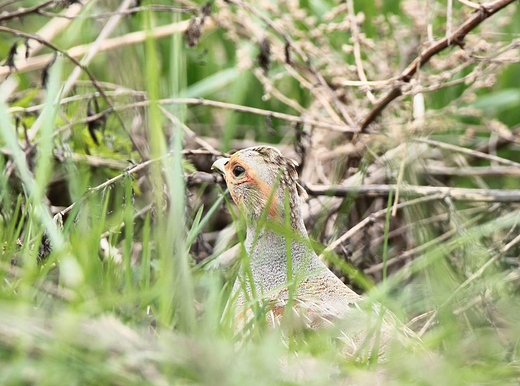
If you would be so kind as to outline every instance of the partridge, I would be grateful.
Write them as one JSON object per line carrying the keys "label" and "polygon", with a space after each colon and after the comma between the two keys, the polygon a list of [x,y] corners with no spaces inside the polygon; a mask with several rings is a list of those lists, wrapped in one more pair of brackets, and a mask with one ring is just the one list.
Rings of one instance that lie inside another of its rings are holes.
{"label": "partridge", "polygon": [[[236,152],[229,158],[221,158],[214,163],[212,168],[223,175],[233,200],[245,216],[247,227],[245,243],[250,271],[241,270],[235,282],[233,291],[237,294],[239,312],[255,299],[262,299],[269,304],[268,322],[272,325],[279,325],[289,303],[300,324],[315,329],[347,320],[352,328],[343,334],[343,338],[348,341],[348,351],[353,354],[363,343],[369,334],[367,325],[369,317],[359,306],[363,298],[345,285],[317,256],[310,244],[302,216],[300,197],[305,192],[297,180],[296,163],[282,155],[277,148],[266,146],[258,146]],[[381,343],[392,329],[384,322]],[[246,319],[253,318],[253,312],[248,311]]]}

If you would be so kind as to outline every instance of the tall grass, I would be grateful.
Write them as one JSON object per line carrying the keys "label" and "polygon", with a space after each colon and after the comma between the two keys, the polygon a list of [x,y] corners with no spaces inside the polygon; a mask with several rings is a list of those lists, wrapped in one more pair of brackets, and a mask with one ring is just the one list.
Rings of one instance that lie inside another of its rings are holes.
{"label": "tall grass", "polygon": [[[194,258],[223,223],[236,222],[239,243],[245,239],[236,210],[217,185],[187,187],[186,176],[197,168],[207,170],[219,152],[210,149],[202,157],[188,156],[182,151],[200,147],[201,140],[222,151],[264,141],[279,145],[288,155],[302,156],[289,145],[305,149],[302,179],[307,184],[358,183],[519,189],[517,173],[476,176],[484,166],[501,167],[500,163],[415,142],[425,137],[517,162],[516,132],[520,122],[517,48],[508,45],[518,38],[518,6],[508,7],[469,37],[470,60],[445,52],[417,78],[425,99],[425,115],[416,118],[412,85],[368,133],[353,139],[326,129],[292,126],[285,121],[206,106],[164,105],[165,98],[201,97],[338,124],[344,123],[333,99],[316,83],[306,62],[292,49],[290,66],[284,54],[284,36],[268,25],[272,20],[289,34],[295,47],[304,51],[327,80],[348,114],[358,120],[369,111],[372,99],[383,96],[392,83],[353,85],[359,78],[360,61],[368,79],[381,82],[400,73],[428,39],[423,10],[436,37],[445,34],[447,4],[426,5],[411,1],[377,3],[353,2],[356,14],[350,15],[346,6],[331,1],[252,3],[257,14],[241,3],[214,2],[213,15],[205,20],[199,45],[188,48],[180,31],[160,40],[152,36],[157,26],[200,18],[199,3],[181,2],[194,14],[142,11],[118,24],[117,34],[145,30],[143,43],[97,54],[90,67],[114,106],[148,101],[89,124],[85,121],[88,102],[96,100],[103,110],[108,104],[83,74],[70,95],[62,89],[73,68],[65,57],[57,57],[44,88],[35,72],[12,73],[1,88],[16,90],[0,97],[0,167],[0,241],[0,384],[74,385],[261,384],[419,384],[423,385],[516,384],[519,378],[518,203],[459,202],[452,196],[412,199],[395,192],[374,198],[352,192],[345,197],[310,197],[304,207],[318,253],[366,218],[380,213],[324,257],[339,276],[365,295],[368,303],[380,302],[421,335],[426,351],[391,350],[386,359],[377,364],[343,357],[334,330],[296,332],[288,337],[281,329],[269,330],[264,323],[266,308],[256,307],[256,323],[236,331],[229,268],[203,268]],[[111,11],[115,3],[88,1],[81,15],[51,41],[63,48],[94,41],[105,21],[86,16]],[[8,26],[31,33],[53,19],[31,14],[33,25],[8,20]],[[257,64],[262,39],[271,42],[271,65],[266,71]],[[2,58],[6,57],[17,37],[7,34],[0,44]],[[453,21],[460,23],[470,11],[457,2]],[[129,168],[148,159],[151,165],[132,174]],[[356,21],[364,34],[353,36],[352,23]],[[116,176],[122,177],[100,189],[95,188]],[[450,166],[466,173],[449,176]],[[185,129],[185,124],[197,134],[195,140]],[[111,159],[128,168],[107,165]],[[239,259],[247,260],[242,247]],[[72,203],[71,211],[59,212]]]}

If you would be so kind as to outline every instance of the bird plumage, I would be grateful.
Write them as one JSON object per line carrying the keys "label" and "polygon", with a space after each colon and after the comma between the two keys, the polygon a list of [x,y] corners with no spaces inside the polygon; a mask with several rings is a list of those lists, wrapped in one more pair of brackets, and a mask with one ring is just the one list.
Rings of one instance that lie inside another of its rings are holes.
{"label": "bird plumage", "polygon": [[[277,148],[266,146],[258,146],[236,152],[229,158],[220,159],[214,163],[213,168],[222,174],[229,189],[230,195],[245,215],[247,224],[245,244],[253,283],[245,272],[240,273],[234,285],[234,291],[239,293],[239,307],[243,307],[247,299],[253,299],[259,295],[270,303],[271,310],[268,318],[271,324],[279,324],[289,302],[306,327],[317,328],[331,324],[334,320],[347,319],[351,316],[360,314],[359,302],[363,299],[348,287],[327,268],[311,247],[302,217],[300,196],[304,191],[297,181],[296,163],[285,157]],[[367,334],[358,332],[350,340],[358,342]]]}

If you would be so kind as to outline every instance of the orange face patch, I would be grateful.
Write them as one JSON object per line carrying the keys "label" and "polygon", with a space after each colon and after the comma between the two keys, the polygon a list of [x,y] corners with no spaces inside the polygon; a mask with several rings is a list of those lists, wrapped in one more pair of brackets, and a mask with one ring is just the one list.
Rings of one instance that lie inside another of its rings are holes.
{"label": "orange face patch", "polygon": [[[279,217],[278,204],[278,197],[274,194],[271,198],[272,191],[272,187],[260,178],[258,176],[254,169],[250,167],[247,163],[238,160],[238,154],[231,156],[230,160],[225,167],[225,179],[231,191],[231,195],[237,204],[241,197],[238,198],[232,187],[246,183],[251,183],[251,189],[256,189],[260,195],[260,196],[264,198],[266,203],[270,199],[271,201],[267,213],[269,218],[276,219]],[[238,177],[234,176],[233,171],[236,166],[241,166],[245,171],[243,175]]]}

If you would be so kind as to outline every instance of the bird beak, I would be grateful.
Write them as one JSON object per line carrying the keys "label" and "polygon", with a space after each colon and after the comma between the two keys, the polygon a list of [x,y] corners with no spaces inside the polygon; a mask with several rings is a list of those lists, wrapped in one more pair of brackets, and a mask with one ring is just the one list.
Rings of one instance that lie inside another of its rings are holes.
{"label": "bird beak", "polygon": [[225,165],[229,162],[229,158],[221,158],[214,162],[211,168],[211,170],[214,170],[221,174],[223,176],[225,176]]}

